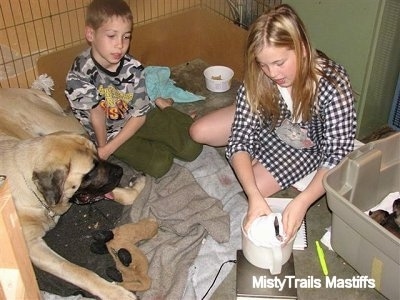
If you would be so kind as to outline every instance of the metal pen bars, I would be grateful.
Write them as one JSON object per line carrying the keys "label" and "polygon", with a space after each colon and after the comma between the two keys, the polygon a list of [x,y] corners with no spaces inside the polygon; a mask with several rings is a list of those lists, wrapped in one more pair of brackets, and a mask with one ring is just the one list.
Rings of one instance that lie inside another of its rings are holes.
{"label": "metal pen bars", "polygon": [[[65,48],[79,44],[84,42],[84,27],[85,9],[91,0],[0,0],[0,88],[15,87],[30,87],[32,83],[38,76],[36,62],[39,56]],[[218,14],[240,26],[246,29],[253,19],[264,11],[267,6],[279,4],[281,0],[126,0],[133,10],[135,26],[138,26],[177,14],[190,9],[201,7]]]}

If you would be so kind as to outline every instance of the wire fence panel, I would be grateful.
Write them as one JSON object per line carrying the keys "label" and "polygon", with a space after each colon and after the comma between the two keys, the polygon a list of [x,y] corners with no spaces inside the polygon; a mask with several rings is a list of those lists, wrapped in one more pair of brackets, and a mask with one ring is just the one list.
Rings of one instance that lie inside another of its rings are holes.
{"label": "wire fence panel", "polygon": [[[37,77],[36,60],[42,55],[79,44],[84,42],[84,29],[85,9],[91,0],[0,0],[0,88],[13,87],[29,87]],[[164,0],[126,0],[132,9],[135,25],[138,26],[177,14],[190,9],[201,7],[219,14],[241,27],[247,28],[255,18],[263,12],[267,6],[279,4],[281,0]]]}

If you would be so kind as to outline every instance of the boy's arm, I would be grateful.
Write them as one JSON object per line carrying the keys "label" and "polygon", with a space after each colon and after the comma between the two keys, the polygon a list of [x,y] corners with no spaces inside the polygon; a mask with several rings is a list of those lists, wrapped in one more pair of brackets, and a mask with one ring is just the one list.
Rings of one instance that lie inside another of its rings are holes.
{"label": "boy's arm", "polygon": [[107,141],[106,124],[106,119],[104,111],[99,104],[96,107],[90,110],[90,116],[89,118],[93,128],[96,138],[98,147],[102,147],[106,145]]}
{"label": "boy's arm", "polygon": [[[101,158],[105,160],[112,154],[124,143],[136,133],[140,128],[144,124],[146,117],[145,115],[137,117],[131,117],[120,132],[112,139],[107,143],[103,145],[99,145],[98,149],[98,153]],[[97,131],[96,134],[97,137]]]}

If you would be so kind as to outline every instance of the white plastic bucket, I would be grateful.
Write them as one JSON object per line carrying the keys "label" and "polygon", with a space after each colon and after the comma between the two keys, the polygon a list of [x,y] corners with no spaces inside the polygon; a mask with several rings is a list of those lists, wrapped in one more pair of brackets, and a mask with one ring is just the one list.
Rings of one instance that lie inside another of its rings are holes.
{"label": "white plastic bucket", "polygon": [[227,67],[223,66],[213,66],[206,68],[203,73],[204,77],[205,77],[206,85],[207,89],[213,92],[224,92],[229,90],[231,86],[231,81],[233,77],[234,73],[235,72],[231,69]]}
{"label": "white plastic bucket", "polygon": [[[279,243],[273,243],[269,246],[264,246],[256,245],[249,237],[247,233],[244,228],[244,222],[246,214],[242,218],[241,226],[242,234],[242,247],[243,253],[247,260],[252,264],[260,268],[268,269],[272,275],[280,274],[282,267],[289,259],[292,253],[294,240],[294,236],[284,247]],[[276,239],[275,234],[267,238]],[[266,230],[266,235],[267,233],[270,230]]]}

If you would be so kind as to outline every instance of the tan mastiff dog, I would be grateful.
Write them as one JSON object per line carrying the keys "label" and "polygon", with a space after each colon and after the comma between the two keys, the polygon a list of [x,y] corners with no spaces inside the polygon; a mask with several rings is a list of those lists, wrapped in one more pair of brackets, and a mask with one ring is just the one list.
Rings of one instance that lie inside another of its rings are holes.
{"label": "tan mastiff dog", "polygon": [[53,251],[42,239],[48,230],[54,227],[60,218],[71,206],[70,199],[75,196],[83,198],[85,194],[98,192],[98,195],[111,194],[115,200],[123,204],[132,204],[145,185],[145,176],[138,178],[131,187],[123,188],[117,187],[122,175],[122,168],[99,159],[94,144],[81,134],[85,133],[75,118],[64,113],[60,106],[43,92],[31,89],[0,89],[0,174],[7,177],[28,248],[31,260],[37,267],[77,286],[102,299],[136,299],[135,295],[119,285],[107,281],[91,271],[70,262]]}

